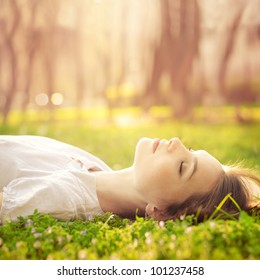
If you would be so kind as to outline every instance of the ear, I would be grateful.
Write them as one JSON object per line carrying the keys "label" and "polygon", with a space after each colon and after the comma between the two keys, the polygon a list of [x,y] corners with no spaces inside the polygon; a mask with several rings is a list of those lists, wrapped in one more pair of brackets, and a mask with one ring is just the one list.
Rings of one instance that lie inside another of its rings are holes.
{"label": "ear", "polygon": [[159,221],[164,221],[171,218],[170,217],[170,216],[165,209],[158,209],[157,206],[154,205],[150,203],[148,203],[145,209],[147,215],[152,218]]}

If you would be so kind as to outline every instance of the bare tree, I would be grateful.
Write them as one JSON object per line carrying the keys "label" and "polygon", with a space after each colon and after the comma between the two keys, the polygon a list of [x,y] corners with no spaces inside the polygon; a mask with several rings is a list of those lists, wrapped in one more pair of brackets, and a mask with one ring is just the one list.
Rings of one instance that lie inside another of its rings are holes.
{"label": "bare tree", "polygon": [[218,79],[219,93],[225,103],[226,102],[230,101],[235,105],[236,117],[239,122],[244,120],[241,115],[239,107],[242,100],[243,100],[243,96],[250,94],[250,90],[247,84],[237,89],[231,91],[227,89],[226,84],[226,78],[229,62],[234,50],[237,37],[239,32],[241,28],[241,20],[245,10],[246,5],[248,4],[247,1],[239,2],[238,0],[238,5],[230,24],[227,28],[226,33],[222,55],[220,61],[218,72]]}
{"label": "bare tree", "polygon": [[17,32],[19,28],[20,18],[20,11],[16,0],[11,0],[4,3],[7,7],[9,13],[9,19],[5,18],[2,18],[2,35],[5,43],[1,50],[5,53],[5,58],[7,61],[10,68],[10,72],[8,76],[8,81],[4,91],[4,96],[5,101],[2,108],[3,122],[6,123],[9,111],[10,111],[15,95],[17,88],[17,77],[18,63],[18,59],[15,46],[15,37]]}
{"label": "bare tree", "polygon": [[186,85],[189,74],[191,74],[193,61],[198,52],[199,32],[199,25],[200,21],[199,12],[199,8],[196,0],[192,1],[186,0],[181,1],[177,0],[161,0],[161,36],[157,45],[155,45],[151,79],[147,86],[146,95],[147,99],[152,97],[155,102],[159,102],[160,94],[158,91],[158,86],[161,78],[164,73],[168,73],[170,76],[172,88],[172,94],[169,94],[168,103],[173,106],[175,117],[182,117],[189,113],[192,105],[189,93],[187,90]]}
{"label": "bare tree", "polygon": [[171,66],[171,76],[173,87],[173,94],[172,105],[174,108],[174,116],[179,118],[180,117],[184,117],[191,112],[193,101],[190,93],[187,88],[188,76],[192,74],[192,70],[193,62],[198,53],[198,47],[200,36],[200,14],[198,4],[196,0],[192,1],[187,0],[185,1],[179,1],[180,8],[179,13],[176,20],[179,27],[179,32],[177,32],[176,40],[177,50],[174,56],[173,62]]}
{"label": "bare tree", "polygon": [[38,31],[35,26],[35,22],[39,5],[39,1],[37,0],[33,0],[28,2],[29,8],[28,6],[29,12],[29,18],[27,26],[23,28],[25,28],[26,39],[25,43],[26,55],[26,67],[25,71],[26,75],[24,75],[24,87],[22,105],[22,110],[25,111],[29,103],[30,97],[30,90],[33,83],[33,67],[35,59],[35,55],[37,51],[37,49],[40,49],[41,36],[41,32]]}
{"label": "bare tree", "polygon": [[227,95],[225,83],[225,79],[227,71],[228,65],[228,63],[232,54],[235,44],[238,31],[239,31],[240,23],[243,13],[245,5],[240,5],[237,12],[234,16],[232,21],[229,28],[228,26],[227,29],[228,33],[227,33],[222,55],[220,61],[218,72],[218,77],[219,91],[222,97],[226,100],[227,100]]}

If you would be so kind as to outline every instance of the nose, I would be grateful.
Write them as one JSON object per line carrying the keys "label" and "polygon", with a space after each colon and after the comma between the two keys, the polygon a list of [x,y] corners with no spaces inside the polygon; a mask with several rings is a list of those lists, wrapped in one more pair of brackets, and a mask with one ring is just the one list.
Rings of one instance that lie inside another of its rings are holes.
{"label": "nose", "polygon": [[179,138],[175,137],[177,138],[171,138],[170,141],[172,143],[174,143],[174,145],[178,145],[182,144],[182,143]]}
{"label": "nose", "polygon": [[179,138],[173,138],[169,140],[170,144],[169,147],[171,150],[176,149],[181,147],[185,148]]}

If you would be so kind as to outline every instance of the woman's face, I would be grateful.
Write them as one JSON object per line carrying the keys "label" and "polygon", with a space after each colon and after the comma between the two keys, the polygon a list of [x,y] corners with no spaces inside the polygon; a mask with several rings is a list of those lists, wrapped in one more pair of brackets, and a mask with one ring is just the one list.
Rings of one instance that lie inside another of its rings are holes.
{"label": "woman's face", "polygon": [[182,202],[193,194],[202,194],[208,192],[213,186],[223,171],[222,166],[219,161],[204,150],[191,151],[186,148],[178,138],[174,138],[168,141],[166,140],[143,138],[137,144],[134,164],[135,180],[136,186],[140,194],[145,198],[147,203],[151,203],[159,208],[163,209],[176,202]]}

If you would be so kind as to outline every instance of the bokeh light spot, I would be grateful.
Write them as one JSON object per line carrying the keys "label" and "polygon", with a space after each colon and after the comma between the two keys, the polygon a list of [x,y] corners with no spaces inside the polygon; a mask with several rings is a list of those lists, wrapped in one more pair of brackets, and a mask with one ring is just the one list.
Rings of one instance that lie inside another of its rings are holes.
{"label": "bokeh light spot", "polygon": [[35,101],[38,106],[46,106],[48,104],[49,100],[48,95],[45,93],[41,93],[37,95],[36,94]]}
{"label": "bokeh light spot", "polygon": [[57,106],[62,104],[64,100],[63,95],[61,93],[57,92],[55,93],[53,93],[51,97],[51,102],[55,105]]}

